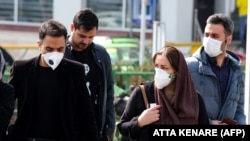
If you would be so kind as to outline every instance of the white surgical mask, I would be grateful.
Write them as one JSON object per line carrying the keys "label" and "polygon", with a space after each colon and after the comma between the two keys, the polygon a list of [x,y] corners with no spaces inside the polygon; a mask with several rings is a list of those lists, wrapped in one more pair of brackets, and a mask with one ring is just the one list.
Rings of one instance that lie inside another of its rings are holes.
{"label": "white surgical mask", "polygon": [[170,82],[174,76],[171,74],[169,74],[163,70],[158,68],[155,68],[155,74],[154,79],[155,83],[154,81],[156,87],[159,89],[161,89],[167,86]]}
{"label": "white surgical mask", "polygon": [[203,40],[203,45],[206,53],[211,57],[215,57],[222,53],[221,47],[222,43],[222,41],[216,40],[212,38],[206,37],[204,37]]}
{"label": "white surgical mask", "polygon": [[43,54],[43,57],[45,61],[49,66],[50,67],[54,70],[56,69],[56,68],[60,63],[63,57],[63,53],[57,52],[51,52]]}

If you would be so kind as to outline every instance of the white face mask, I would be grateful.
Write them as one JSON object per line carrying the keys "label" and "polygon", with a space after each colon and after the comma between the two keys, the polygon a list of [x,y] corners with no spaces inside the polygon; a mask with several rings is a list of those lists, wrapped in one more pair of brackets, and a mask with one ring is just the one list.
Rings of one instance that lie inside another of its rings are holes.
{"label": "white face mask", "polygon": [[211,57],[215,57],[222,53],[221,49],[222,41],[216,40],[212,38],[206,37],[204,37],[203,40],[203,45],[206,53]]}
{"label": "white face mask", "polygon": [[154,79],[155,83],[154,81],[156,87],[159,89],[161,89],[167,86],[174,77],[172,74],[169,74],[163,70],[158,68],[155,68],[155,74]]}
{"label": "white face mask", "polygon": [[43,54],[42,54],[45,61],[49,66],[50,67],[54,70],[56,69],[56,68],[60,63],[62,59],[64,54],[59,52],[51,52]]}

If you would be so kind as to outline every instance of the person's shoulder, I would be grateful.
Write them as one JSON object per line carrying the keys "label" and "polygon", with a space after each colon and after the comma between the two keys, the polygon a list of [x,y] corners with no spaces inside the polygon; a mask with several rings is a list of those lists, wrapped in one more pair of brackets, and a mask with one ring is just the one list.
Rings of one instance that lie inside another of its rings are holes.
{"label": "person's shoulder", "polygon": [[197,62],[203,60],[204,56],[204,50],[202,46],[198,48],[191,56],[185,57],[186,62],[188,63],[193,62]]}
{"label": "person's shoulder", "polygon": [[64,64],[69,65],[75,66],[78,67],[76,66],[81,67],[83,66],[83,64],[77,61],[70,59],[66,58],[62,58],[64,59],[62,60]]}
{"label": "person's shoulder", "polygon": [[144,85],[146,91],[150,91],[151,92],[154,88],[154,81],[146,81],[144,82],[140,85]]}
{"label": "person's shoulder", "polygon": [[105,50],[105,47],[102,45],[95,43],[93,43],[93,47],[98,50]]}
{"label": "person's shoulder", "polygon": [[195,57],[193,56],[189,56],[185,58],[186,62],[189,63],[193,62],[197,62],[199,60]]}
{"label": "person's shoulder", "polygon": [[35,65],[37,62],[38,64],[38,57],[33,57],[33,58],[18,60],[16,60],[12,63],[16,66],[14,67],[26,67],[27,69],[28,66]]}
{"label": "person's shoulder", "polygon": [[193,56],[185,58],[187,65],[188,68],[190,72],[195,71],[196,71],[199,63],[197,62],[199,62],[197,58]]}
{"label": "person's shoulder", "polygon": [[11,90],[14,91],[14,88],[11,84],[7,83],[4,82],[0,80],[0,89],[3,90],[9,90],[7,91]]}
{"label": "person's shoulder", "polygon": [[79,75],[79,73],[81,74],[85,74],[81,72],[84,72],[84,65],[81,63],[80,62],[65,58],[63,58],[62,63],[61,61],[62,65],[60,65],[61,70],[62,70],[69,73],[73,75]]}
{"label": "person's shoulder", "polygon": [[229,50],[227,50],[227,58],[232,62],[229,64],[232,64],[230,65],[236,69],[241,70],[242,62],[242,61],[238,55],[233,52]]}
{"label": "person's shoulder", "polygon": [[93,42],[93,47],[95,51],[95,52],[98,57],[99,58],[108,64],[111,64],[111,59],[109,54],[105,47],[101,45],[94,43]]}
{"label": "person's shoulder", "polygon": [[142,83],[140,83],[146,87],[147,87],[153,86],[154,81],[146,81]]}
{"label": "person's shoulder", "polygon": [[107,51],[105,47],[99,44],[93,43],[93,47],[95,50],[100,52],[103,53],[107,54]]}

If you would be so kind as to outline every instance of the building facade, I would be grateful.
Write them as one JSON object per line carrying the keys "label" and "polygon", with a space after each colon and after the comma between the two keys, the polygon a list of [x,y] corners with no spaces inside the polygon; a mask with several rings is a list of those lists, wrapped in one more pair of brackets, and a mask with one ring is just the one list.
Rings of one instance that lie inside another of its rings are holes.
{"label": "building facade", "polygon": [[[81,8],[90,7],[96,12],[100,20],[100,29],[98,33],[99,35],[112,36],[134,36],[139,37],[140,35],[140,18],[141,0],[67,0],[62,1],[60,0],[0,0],[0,29],[22,30],[26,31],[27,30],[36,31],[41,22],[52,18],[60,21],[69,28],[70,24],[75,13]],[[201,30],[203,30],[205,23],[205,19],[211,14],[218,12],[230,15],[237,20],[235,16],[235,0],[222,0],[218,1],[214,0],[174,0],[143,0],[147,2],[146,11],[146,26],[145,30],[146,34],[146,38],[150,39],[152,36],[153,21],[160,21],[164,27],[165,40],[174,42],[181,41],[192,41],[193,39],[194,29],[200,28],[195,24],[195,17],[199,21]],[[197,16],[195,16],[195,11],[197,11]]]}

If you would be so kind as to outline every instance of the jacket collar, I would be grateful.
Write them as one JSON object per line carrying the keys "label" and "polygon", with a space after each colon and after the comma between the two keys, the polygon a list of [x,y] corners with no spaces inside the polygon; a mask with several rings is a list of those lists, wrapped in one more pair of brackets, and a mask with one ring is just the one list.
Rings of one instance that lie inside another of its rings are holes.
{"label": "jacket collar", "polygon": [[[242,63],[239,57],[234,53],[228,50],[226,51],[227,55],[225,56],[227,56],[231,63],[231,66],[235,68],[241,68]],[[208,60],[207,56],[206,52],[205,54],[204,46],[201,46],[197,51],[196,50],[192,56],[196,58],[204,64],[208,65],[207,58]]]}

